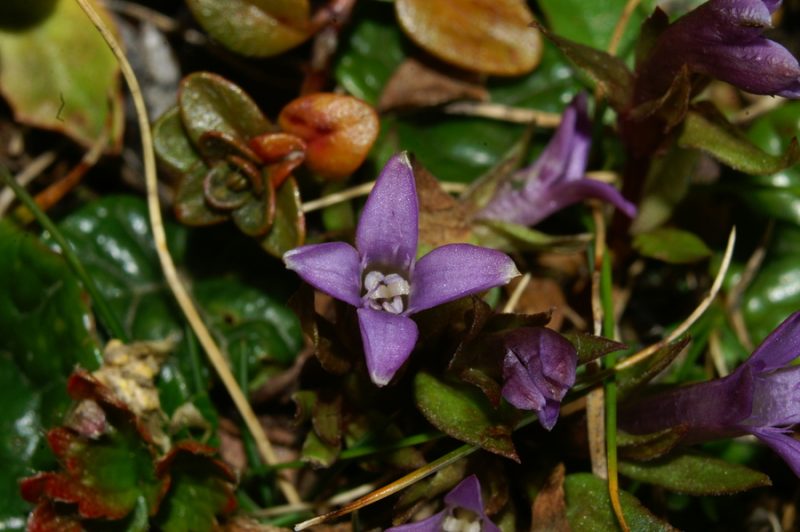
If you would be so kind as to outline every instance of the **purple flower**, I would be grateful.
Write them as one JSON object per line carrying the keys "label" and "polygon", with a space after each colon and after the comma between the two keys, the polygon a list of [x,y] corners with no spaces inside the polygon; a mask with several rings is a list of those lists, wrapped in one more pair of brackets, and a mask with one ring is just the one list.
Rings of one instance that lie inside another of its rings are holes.
{"label": "purple flower", "polygon": [[517,329],[504,336],[506,352],[503,362],[503,372],[504,384],[502,391],[503,397],[516,408],[536,411],[541,425],[548,430],[552,429],[558,418],[560,403],[568,390],[574,384],[576,376],[577,352],[571,343],[556,332],[543,327]]}
{"label": "purple flower", "polygon": [[764,30],[771,27],[771,14],[780,6],[781,0],[710,0],[674,22],[658,38],[650,55],[638,71],[637,98],[639,102],[660,97],[668,88],[684,64],[692,71],[723,80],[749,92],[796,98],[800,97],[800,66],[797,60],[785,47],[762,36]]}
{"label": "purple flower", "polygon": [[784,367],[800,354],[800,312],[793,314],[774,330],[744,363],[727,377],[679,388],[640,400],[622,410],[620,425],[624,430],[636,434],[652,433],[679,426],[685,431],[683,443],[692,443],[745,434],[754,435],[784,459],[796,474],[800,477],[800,443],[791,436],[791,427],[800,423],[800,365]]}
{"label": "purple flower", "polygon": [[287,267],[317,289],[356,307],[369,375],[377,386],[385,386],[408,358],[416,343],[418,330],[410,315],[459,298],[505,284],[519,274],[512,260],[505,253],[467,244],[451,244],[435,249],[417,261],[418,223],[419,211],[414,176],[407,154],[403,153],[393,157],[385,166],[368,198],[357,227],[355,248],[343,242],[336,242],[303,246],[287,252],[283,258]]}
{"label": "purple flower", "polygon": [[579,93],[563,113],[561,123],[553,138],[533,165],[517,172],[499,186],[492,199],[478,214],[477,218],[510,222],[523,225],[534,225],[557,211],[587,198],[598,198],[611,203],[630,217],[636,216],[636,207],[625,199],[612,185],[585,177],[585,172],[590,146],[591,126],[587,112],[587,99],[585,93]]}
{"label": "purple flower", "polygon": [[444,501],[446,506],[444,510],[422,521],[390,528],[385,532],[439,532],[445,530],[472,530],[486,532],[500,532],[499,528],[486,516],[482,500],[480,485],[477,477],[473,474],[463,480],[445,496]]}

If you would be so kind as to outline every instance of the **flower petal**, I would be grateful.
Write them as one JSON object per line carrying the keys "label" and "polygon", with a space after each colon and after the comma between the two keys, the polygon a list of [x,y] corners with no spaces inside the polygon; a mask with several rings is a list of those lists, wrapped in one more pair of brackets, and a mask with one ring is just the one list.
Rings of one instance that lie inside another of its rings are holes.
{"label": "flower petal", "polygon": [[481,518],[483,532],[499,532],[499,530],[486,516],[482,499],[480,484],[476,475],[472,474],[463,480],[445,496],[444,501],[449,508],[459,507],[469,510]]}
{"label": "flower petal", "polygon": [[800,423],[800,366],[791,366],[774,371],[759,373],[753,378],[753,402],[752,413],[743,424],[756,427],[787,427]]}
{"label": "flower petal", "polygon": [[800,312],[795,312],[785,320],[772,332],[764,339],[745,363],[758,372],[775,370],[784,367],[800,355]]}
{"label": "flower petal", "polygon": [[417,253],[419,208],[413,171],[407,153],[403,152],[391,158],[383,169],[367,200],[359,221],[356,234],[356,245],[366,265],[389,266],[408,271]]}
{"label": "flower petal", "polygon": [[633,218],[637,212],[636,206],[624,198],[618,190],[610,184],[588,178],[561,184],[548,190],[547,197],[542,199],[541,209],[545,215],[541,219],[568,206],[586,199],[599,199],[613,205],[629,217]]}
{"label": "flower petal", "polygon": [[368,371],[371,379],[377,386],[385,386],[408,358],[415,346],[418,335],[417,325],[410,318],[367,308],[360,308],[357,312],[363,343]]}
{"label": "flower petal", "polygon": [[528,369],[514,352],[509,350],[504,357],[503,368],[503,374],[504,384],[502,390],[502,396],[512,405],[521,410],[525,410],[540,411],[545,405],[546,399],[538,387],[532,384],[530,375]]}
{"label": "flower petal", "polygon": [[779,429],[762,429],[751,431],[755,436],[768,446],[786,462],[795,474],[800,478],[800,441],[796,440],[790,435]]}
{"label": "flower petal", "polygon": [[411,314],[472,294],[497,286],[505,285],[519,273],[512,259],[504,253],[495,250],[467,244],[450,244],[435,249],[420,259],[416,264],[411,277],[411,289],[407,313]]}
{"label": "flower petal", "polygon": [[294,271],[306,282],[335,298],[355,306],[361,306],[360,288],[361,284],[360,258],[357,251],[351,246],[343,242],[331,242],[320,244],[308,245],[290,250],[283,255],[283,260],[287,268]]}
{"label": "flower petal", "polygon": [[423,520],[413,523],[409,523],[402,525],[389,528],[384,532],[441,532],[443,523],[446,517],[447,510],[443,510]]}

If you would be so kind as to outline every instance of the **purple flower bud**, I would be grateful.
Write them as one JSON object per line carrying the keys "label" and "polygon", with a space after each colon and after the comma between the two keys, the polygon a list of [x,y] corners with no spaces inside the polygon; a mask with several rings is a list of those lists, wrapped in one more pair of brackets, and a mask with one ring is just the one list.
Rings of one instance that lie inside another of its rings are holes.
{"label": "purple flower bud", "polygon": [[445,530],[479,530],[483,532],[500,532],[499,528],[488,518],[485,512],[482,500],[480,484],[477,477],[473,474],[463,480],[444,497],[445,509],[438,513],[422,521],[390,528],[385,532],[439,532]]}
{"label": "purple flower bud", "polygon": [[630,217],[636,216],[636,207],[625,199],[612,185],[588,178],[585,175],[590,146],[591,126],[587,111],[587,99],[585,93],[580,93],[573,100],[562,116],[561,122],[553,138],[533,165],[517,172],[499,186],[491,200],[477,215],[478,219],[498,220],[524,225],[533,225],[565,207],[589,198],[597,198],[611,203]]}
{"label": "purple flower bud", "polygon": [[506,351],[503,363],[503,375],[505,383],[502,389],[502,396],[516,408],[536,411],[542,426],[549,431],[557,421],[561,401],[570,387],[574,384],[576,376],[577,354],[573,345],[559,334],[544,327],[516,329],[504,336]]}
{"label": "purple flower bud", "polygon": [[661,96],[668,88],[683,65],[687,65],[690,71],[720,79],[749,92],[796,98],[800,97],[800,66],[796,58],[781,45],[764,37],[763,31],[771,27],[771,14],[780,6],[780,0],[710,0],[674,22],[659,36],[650,55],[637,71],[637,99],[638,103]]}
{"label": "purple flower bud", "polygon": [[653,433],[680,426],[686,431],[683,437],[683,443],[696,443],[713,439],[749,434],[753,434],[783,458],[796,474],[800,477],[800,442],[791,436],[791,426],[800,423],[800,366],[784,366],[800,355],[800,311],[788,318],[765,339],[748,360],[727,377],[675,389],[645,398],[623,408],[620,418],[620,428],[634,434]]}
{"label": "purple flower bud", "polygon": [[294,271],[304,280],[316,288],[338,299],[356,307],[369,374],[374,384],[385,386],[408,358],[416,343],[418,332],[417,325],[408,316],[426,309],[507,283],[519,273],[510,257],[498,251],[468,244],[451,244],[435,249],[416,261],[419,208],[413,172],[407,155],[403,153],[393,157],[384,168],[367,200],[357,227],[355,248],[344,242],[335,242],[303,246],[286,252],[283,258],[287,268]]}

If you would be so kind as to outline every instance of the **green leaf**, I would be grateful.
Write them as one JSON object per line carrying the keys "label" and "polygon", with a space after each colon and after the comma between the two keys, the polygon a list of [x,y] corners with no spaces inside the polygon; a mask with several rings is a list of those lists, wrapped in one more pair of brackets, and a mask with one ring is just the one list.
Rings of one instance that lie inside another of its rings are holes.
{"label": "green leaf", "polygon": [[514,460],[519,461],[511,436],[513,425],[501,410],[495,410],[480,391],[470,385],[461,385],[443,381],[427,373],[419,372],[414,379],[414,394],[416,404],[427,420],[437,428],[452,437]]}
{"label": "green leaf", "polygon": [[[119,196],[106,198],[87,205],[64,219],[60,225],[65,237],[70,241],[111,306],[124,320],[131,337],[139,340],[162,339],[175,334],[183,336],[161,373],[159,384],[162,406],[169,415],[184,402],[204,394],[210,383],[208,370],[194,338],[190,332],[164,280],[153,245],[145,203],[139,198]],[[276,267],[249,239],[223,231],[211,235],[207,229],[197,233],[197,239],[190,239],[188,230],[169,222],[165,226],[171,253],[178,266],[190,262],[194,270],[210,279],[199,279],[193,283],[193,289],[213,333],[237,362],[243,357],[248,357],[249,374],[255,379],[263,379],[267,363],[282,364],[297,352],[302,342],[298,322],[285,306],[248,281],[222,276],[230,270],[231,262],[252,266],[260,277]],[[276,293],[286,295],[282,270],[270,274]]]}
{"label": "green leaf", "polygon": [[661,348],[644,361],[617,372],[618,393],[620,398],[631,391],[647,383],[662,371],[667,368],[670,364],[683,350],[689,344],[691,337],[685,333],[682,337],[668,345]]}
{"label": "green leaf", "polygon": [[196,166],[201,165],[205,166],[202,160],[192,144],[183,125],[180,110],[177,106],[165,112],[153,125],[153,146],[160,163],[174,175],[179,176],[191,172]]}
{"label": "green leaf", "polygon": [[574,69],[564,58],[555,45],[545,40],[541,62],[538,67],[531,73],[525,76],[516,78],[504,78],[494,77],[489,79],[488,86],[491,97],[491,101],[514,107],[526,107],[549,112],[561,112],[568,104],[572,97],[584,87],[576,77]]}
{"label": "green leaf", "polygon": [[312,34],[309,19],[309,0],[229,0],[222,4],[214,0],[188,0],[187,4],[202,27],[215,39],[234,52],[249,56],[262,57],[277,55],[302,43]]}
{"label": "green leaf", "polygon": [[[591,9],[587,9],[585,3],[581,0],[540,0],[539,5],[547,19],[549,28],[559,36],[599,50],[606,50],[609,44],[616,25],[626,5],[626,0],[599,0],[592,2]],[[619,46],[623,56],[632,49],[633,44],[638,34],[638,29],[647,15],[646,6],[638,5],[631,15]]]}
{"label": "green leaf", "polygon": [[347,32],[339,45],[339,52],[334,67],[334,74],[337,82],[351,94],[375,106],[386,83],[406,56],[404,49],[407,42],[395,20],[391,4],[380,2],[359,2],[356,6],[353,19]]}
{"label": "green leaf", "polygon": [[591,240],[591,234],[563,235],[550,235],[522,225],[498,220],[481,220],[474,225],[474,233],[481,245],[498,249],[509,252],[524,251],[551,250],[555,249],[564,250],[572,250],[584,248]]}
{"label": "green leaf", "polygon": [[682,230],[670,228],[662,228],[638,234],[633,239],[633,247],[643,256],[660,260],[664,262],[675,264],[682,264],[696,262],[709,257],[712,252],[704,242],[695,234]]}
{"label": "green leaf", "polygon": [[276,257],[282,257],[285,252],[303,244],[305,240],[305,217],[303,212],[299,188],[295,178],[289,177],[276,192],[275,203],[275,216],[272,227],[262,241],[261,245],[267,252]]}
{"label": "green leaf", "polygon": [[[606,482],[590,473],[579,473],[566,476],[564,485],[569,523],[573,532],[593,532],[619,530],[617,519],[612,510]],[[655,516],[632,495],[620,489],[620,501],[627,523],[631,529],[637,532],[652,531],[672,531],[676,529]]]}
{"label": "green leaf", "polygon": [[556,35],[546,30],[542,29],[544,35],[562,51],[568,59],[585,72],[597,83],[603,88],[611,106],[618,110],[626,109],[632,101],[633,75],[623,61],[605,52]]}
{"label": "green leaf", "polygon": [[[122,134],[123,114],[117,62],[104,40],[83,12],[78,3],[71,0],[56,0],[53,12],[35,24],[24,28],[15,28],[5,25],[10,19],[1,18],[0,38],[0,91],[12,107],[16,121],[29,125],[62,132],[85,146],[90,146],[106,132],[110,146],[119,146]],[[92,1],[93,6],[109,27],[114,27],[114,21],[97,2]]]}
{"label": "green leaf", "polygon": [[221,462],[213,458],[213,450],[183,443],[158,464],[159,471],[168,474],[171,480],[168,492],[160,507],[154,522],[158,529],[167,532],[203,532],[219,529],[217,516],[231,511],[235,505],[231,483],[234,479],[232,472]]}
{"label": "green leaf", "polygon": [[574,332],[561,335],[572,343],[577,352],[578,358],[578,365],[584,364],[610,353],[625,349],[627,346],[621,343],[604,337],[581,332]]}
{"label": "green leaf", "polygon": [[[524,126],[509,124],[487,119],[441,115],[428,115],[414,119],[410,117],[391,121],[383,120],[382,127],[383,146],[376,145],[375,152],[380,153],[382,158],[402,149],[410,150],[430,172],[440,180],[466,183],[470,183],[503,161],[506,153],[513,149],[516,143],[523,135],[525,130]],[[381,168],[386,160],[375,160],[376,166]]]}
{"label": "green leaf", "polygon": [[737,464],[732,464],[713,457],[696,454],[681,454],[667,458],[645,462],[627,462],[623,461],[618,464],[620,473],[635,480],[657,485],[672,491],[695,496],[732,494],[772,484],[767,475]]}
{"label": "green leaf", "polygon": [[182,80],[179,95],[179,104],[183,125],[193,145],[197,146],[200,138],[204,133],[218,131],[236,139],[245,141],[271,130],[271,124],[248,94],[243,89],[222,77],[208,72],[197,72],[187,76]]}
{"label": "green leaf", "polygon": [[753,174],[775,173],[796,163],[800,158],[800,148],[796,139],[792,140],[783,155],[775,156],[764,152],[745,137],[714,110],[706,106],[703,111],[693,110],[687,113],[683,129],[678,141],[681,146],[703,150],[730,167],[743,172]]}

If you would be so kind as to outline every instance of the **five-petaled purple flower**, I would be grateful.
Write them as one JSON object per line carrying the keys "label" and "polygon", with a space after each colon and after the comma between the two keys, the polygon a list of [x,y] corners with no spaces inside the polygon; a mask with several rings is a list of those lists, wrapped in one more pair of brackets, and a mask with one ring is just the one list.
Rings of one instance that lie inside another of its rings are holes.
{"label": "five-petaled purple flower", "polygon": [[781,0],[710,0],[674,22],[659,36],[649,56],[637,71],[637,102],[660,97],[669,87],[679,70],[686,64],[689,70],[723,80],[751,93],[777,95],[792,98],[800,98],[800,66],[797,60],[785,47],[762,36],[764,30],[771,27],[771,14],[781,5]]}
{"label": "five-petaled purple flower", "polygon": [[500,532],[500,530],[486,515],[482,500],[480,484],[477,477],[473,474],[463,480],[445,496],[444,501],[446,506],[444,510],[422,521],[390,528],[385,532],[436,532],[454,530],[493,532]]}
{"label": "five-petaled purple flower", "polygon": [[504,340],[506,351],[503,363],[503,371],[504,385],[502,389],[502,396],[516,408],[536,411],[541,425],[548,430],[552,429],[558,418],[561,401],[570,387],[574,384],[576,376],[577,352],[570,342],[554,331],[543,327],[523,327],[506,334]]}
{"label": "five-petaled purple flower", "polygon": [[287,252],[283,258],[287,267],[317,289],[356,307],[369,374],[373,382],[380,386],[386,385],[408,358],[416,343],[419,330],[410,315],[455,299],[506,284],[519,273],[511,258],[501,252],[468,244],[451,244],[435,249],[417,261],[418,227],[419,208],[413,171],[407,154],[403,153],[395,156],[386,164],[366,202],[356,231],[355,248],[344,242],[335,242],[303,246]]}
{"label": "five-petaled purple flower", "polygon": [[587,198],[598,198],[613,204],[630,218],[636,215],[636,207],[622,196],[619,191],[609,184],[586,177],[585,172],[590,148],[591,125],[587,112],[587,99],[585,93],[579,93],[564,112],[558,129],[550,142],[534,164],[517,172],[499,186],[489,203],[477,214],[476,218],[503,221],[524,225],[533,225],[562,209]]}
{"label": "five-petaled purple flower", "polygon": [[620,428],[635,434],[653,433],[675,427],[685,431],[682,442],[696,443],[713,439],[749,434],[754,435],[784,459],[796,474],[800,477],[800,442],[791,436],[791,427],[800,423],[800,365],[785,366],[800,355],[800,312],[793,314],[774,330],[742,365],[729,375],[723,378],[679,388],[639,400],[621,411]]}

